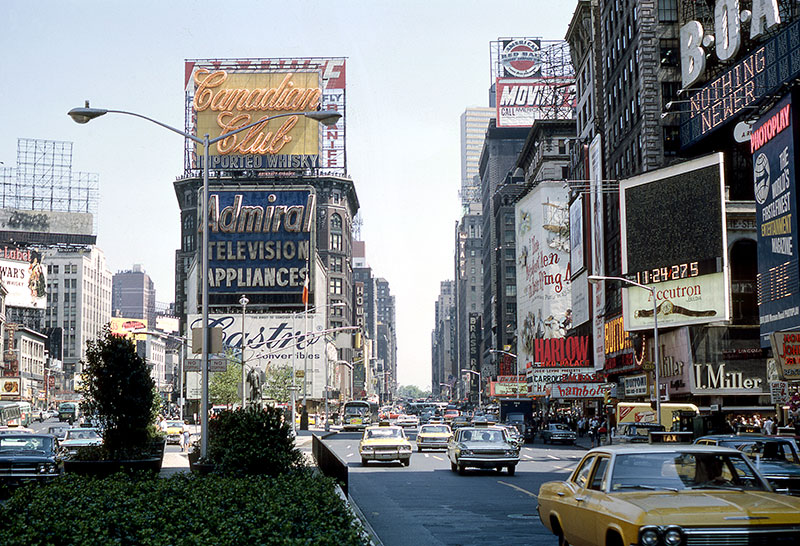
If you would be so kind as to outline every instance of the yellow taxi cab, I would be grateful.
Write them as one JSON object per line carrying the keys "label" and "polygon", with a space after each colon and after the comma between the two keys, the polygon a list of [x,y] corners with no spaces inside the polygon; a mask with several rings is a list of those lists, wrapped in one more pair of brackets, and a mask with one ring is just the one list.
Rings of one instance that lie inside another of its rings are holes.
{"label": "yellow taxi cab", "polygon": [[453,434],[451,428],[445,424],[425,424],[420,427],[416,440],[417,445],[417,449],[420,453],[425,449],[446,449],[449,441]]}
{"label": "yellow taxi cab", "polygon": [[409,466],[411,457],[412,447],[402,427],[389,425],[383,423],[380,425],[367,427],[359,444],[359,449],[362,465],[366,465],[368,461],[389,461],[398,460],[405,466]]}
{"label": "yellow taxi cab", "polygon": [[603,545],[672,546],[738,544],[800,544],[800,499],[776,493],[751,461],[737,449],[712,446],[686,445],[626,444],[590,449],[567,480],[541,484],[538,496],[538,512],[542,523],[558,537],[558,543],[578,546]]}

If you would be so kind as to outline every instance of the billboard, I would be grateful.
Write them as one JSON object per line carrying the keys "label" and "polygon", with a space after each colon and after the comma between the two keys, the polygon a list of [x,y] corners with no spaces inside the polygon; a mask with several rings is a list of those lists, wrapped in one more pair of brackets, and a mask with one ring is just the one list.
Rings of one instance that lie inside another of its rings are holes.
{"label": "billboard", "polygon": [[531,127],[536,119],[569,119],[573,117],[575,102],[575,79],[567,42],[558,40],[550,41],[527,37],[501,38],[490,43],[492,84],[494,88],[497,127]]}
{"label": "billboard", "polygon": [[786,96],[754,124],[750,142],[754,168],[753,178],[756,209],[758,270],[757,275],[757,296],[762,347],[769,346],[769,334],[780,330],[795,329],[800,325],[800,288],[798,256],[797,193],[795,178],[794,134],[797,128],[791,96]]}
{"label": "billboard", "polygon": [[[591,238],[590,242],[591,262],[591,275],[605,275],[604,236],[604,221],[603,206],[604,202],[603,185],[603,152],[600,133],[593,138],[589,148],[590,211],[590,222]],[[604,368],[605,360],[604,338],[605,334],[605,287],[603,282],[592,283],[592,326],[595,369],[600,370]]]}
{"label": "billboard", "polygon": [[315,209],[315,192],[310,186],[282,186],[278,187],[245,187],[234,189],[212,189],[209,193],[209,294],[302,294],[314,247],[312,237]]}
{"label": "billboard", "polygon": [[515,204],[517,261],[516,268],[517,290],[517,324],[521,325],[516,354],[521,364],[536,363],[535,356],[537,341],[552,338],[563,338],[572,325],[572,312],[571,308],[568,200],[567,191],[561,182],[543,181]]}
{"label": "billboard", "polygon": [[42,263],[42,256],[40,252],[29,248],[21,249],[5,245],[0,248],[0,280],[7,291],[7,295],[5,299],[5,305],[11,307],[20,307],[40,309],[45,309],[47,305],[46,280],[46,268]]}
{"label": "billboard", "polygon": [[800,331],[790,331],[786,332],[775,332],[770,335],[772,348],[774,354],[777,362],[778,372],[778,377],[785,380],[794,381],[800,380]]}
{"label": "billboard", "polygon": [[[278,118],[231,136],[210,147],[209,169],[222,170],[326,172],[341,174],[345,172],[345,58],[281,58],[265,59],[188,60],[185,64],[186,108],[186,131],[201,137],[207,133],[213,139],[232,130],[271,116],[318,110],[335,110],[343,115],[335,125],[328,127],[300,115],[290,115]],[[186,150],[185,167],[186,171],[202,168],[203,146],[192,143]]]}
{"label": "billboard", "polygon": [[[324,330],[326,318],[324,313],[294,314],[246,314],[243,329],[241,313],[213,314],[209,316],[209,328],[222,328],[222,342],[225,350],[241,351],[244,336],[245,361],[249,367],[265,372],[271,366],[292,366],[297,371],[308,371],[305,375],[305,392],[309,398],[321,399],[324,395],[325,369],[327,364],[325,334],[313,335]],[[188,315],[187,322],[189,329],[202,327],[202,315]],[[300,387],[299,396],[303,395],[303,379],[297,376],[297,383]]]}
{"label": "billboard", "polygon": [[655,306],[649,289],[624,284],[623,311],[625,328],[630,331],[654,329],[654,306],[658,311],[658,327],[672,327],[730,320],[728,260],[725,212],[723,155],[719,153],[684,162],[680,164],[652,171],[620,182],[620,206],[622,270],[629,280],[654,289]]}
{"label": "billboard", "polygon": [[148,322],[146,319],[117,317],[112,317],[109,323],[110,333],[114,335],[131,339],[144,340],[146,339],[146,334],[133,334],[132,331],[137,330],[146,330],[148,326]]}

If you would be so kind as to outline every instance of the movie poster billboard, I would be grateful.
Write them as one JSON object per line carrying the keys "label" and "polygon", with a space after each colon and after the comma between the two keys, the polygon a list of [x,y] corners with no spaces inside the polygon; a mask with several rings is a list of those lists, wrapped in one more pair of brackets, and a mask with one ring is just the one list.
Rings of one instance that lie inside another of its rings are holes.
{"label": "movie poster billboard", "polygon": [[517,357],[521,366],[533,361],[535,339],[563,338],[572,326],[572,312],[571,307],[568,202],[567,191],[561,182],[542,181],[515,204],[517,262],[516,269],[517,291],[517,320],[521,330],[518,338]]}
{"label": "movie poster billboard", "polygon": [[[299,395],[303,395],[303,378],[299,375],[305,375],[305,392],[308,398],[322,399],[324,395],[326,360],[326,345],[325,334],[319,334],[325,327],[326,318],[323,313],[295,314],[246,314],[243,331],[241,313],[213,314],[209,316],[209,328],[222,328],[222,341],[224,349],[239,353],[242,347],[242,336],[244,332],[244,358],[248,368],[266,372],[273,367],[290,366],[295,372],[296,384],[300,386]],[[189,330],[202,327],[202,315],[189,315],[187,318]],[[297,375],[298,371],[305,372]]]}
{"label": "movie poster billboard", "polygon": [[762,347],[769,346],[769,335],[776,331],[796,329],[800,326],[800,288],[798,255],[797,195],[795,173],[794,135],[796,127],[792,96],[788,95],[782,99],[753,125],[750,142],[754,169],[753,177],[756,207],[758,271],[757,276],[757,296]]}
{"label": "movie poster billboard", "polygon": [[[270,59],[228,59],[186,60],[185,67],[187,130],[201,138],[207,133],[212,140],[232,130],[269,117],[281,116],[220,141],[210,147],[209,169],[218,170],[275,171],[308,171],[336,173],[345,173],[345,58],[274,58]],[[305,117],[300,112],[332,109],[343,115],[336,124],[329,127]],[[185,169],[189,170],[202,168],[203,145],[193,143],[186,150]]]}
{"label": "movie poster billboard", "polygon": [[42,255],[39,251],[28,248],[22,249],[4,245],[0,249],[0,280],[7,292],[4,305],[11,307],[21,307],[39,309],[45,309],[47,305],[46,278],[46,268],[42,262]]}
{"label": "movie poster billboard", "polygon": [[625,328],[629,331],[653,330],[656,312],[659,329],[730,320],[728,263],[723,155],[718,153],[649,172],[620,182],[620,206],[622,269],[628,279],[647,288],[623,283],[623,312]]}
{"label": "movie poster billboard", "polygon": [[307,186],[245,187],[234,189],[211,189],[209,196],[209,293],[214,294],[301,294],[309,271],[310,259],[314,248],[312,238],[315,209],[315,194],[313,188]]}

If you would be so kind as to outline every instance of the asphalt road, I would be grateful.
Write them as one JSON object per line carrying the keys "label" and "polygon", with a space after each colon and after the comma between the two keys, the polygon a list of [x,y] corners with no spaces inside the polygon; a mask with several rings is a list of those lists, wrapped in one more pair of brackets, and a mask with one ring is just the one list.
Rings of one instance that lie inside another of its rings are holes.
{"label": "asphalt road", "polygon": [[[446,451],[418,452],[414,450],[409,468],[397,463],[370,462],[366,467],[362,466],[358,452],[359,433],[341,432],[326,439],[326,443],[349,466],[349,494],[385,546],[458,545],[484,545],[489,544],[555,546],[558,540],[540,523],[536,510],[539,486],[545,481],[565,479],[586,451],[580,447],[544,445],[540,443],[526,444],[521,451],[521,460],[513,477],[504,472],[470,469],[462,476],[451,471]],[[417,432],[406,431],[413,443]]]}

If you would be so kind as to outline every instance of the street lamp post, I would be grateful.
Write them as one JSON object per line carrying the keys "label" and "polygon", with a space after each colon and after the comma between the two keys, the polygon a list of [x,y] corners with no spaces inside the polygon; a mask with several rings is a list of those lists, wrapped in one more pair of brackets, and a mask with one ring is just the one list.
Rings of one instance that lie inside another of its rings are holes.
{"label": "street lamp post", "polygon": [[246,405],[246,382],[245,359],[245,329],[246,307],[250,300],[244,295],[242,295],[239,302],[242,307],[242,316],[241,339],[241,354],[242,376],[242,409],[244,409]]}
{"label": "street lamp post", "polygon": [[478,376],[478,397],[479,409],[482,409],[482,379],[481,372],[470,370],[472,369],[461,369],[461,371],[466,373],[473,374]]}
{"label": "street lamp post", "polygon": [[201,138],[138,113],[120,110],[90,108],[87,100],[84,107],[74,108],[67,113],[76,123],[84,124],[107,113],[115,113],[133,116],[149,121],[202,145],[204,149],[203,158],[202,236],[202,268],[201,272],[202,294],[202,342],[201,346],[202,364],[201,437],[201,457],[206,457],[208,438],[208,319],[209,312],[208,299],[208,247],[209,241],[208,226],[209,162],[209,152],[210,146],[230,136],[277,118],[301,115],[329,126],[335,124],[342,115],[336,111],[318,111],[283,113],[267,117],[212,138],[207,133]]}
{"label": "street lamp post", "polygon": [[654,334],[654,345],[655,375],[654,373],[655,383],[656,415],[656,424],[661,424],[660,378],[659,361],[659,348],[658,325],[657,319],[658,311],[658,305],[656,299],[655,288],[638,283],[622,277],[593,275],[588,276],[589,281],[595,283],[606,280],[623,282],[643,289],[649,291],[653,302]]}

